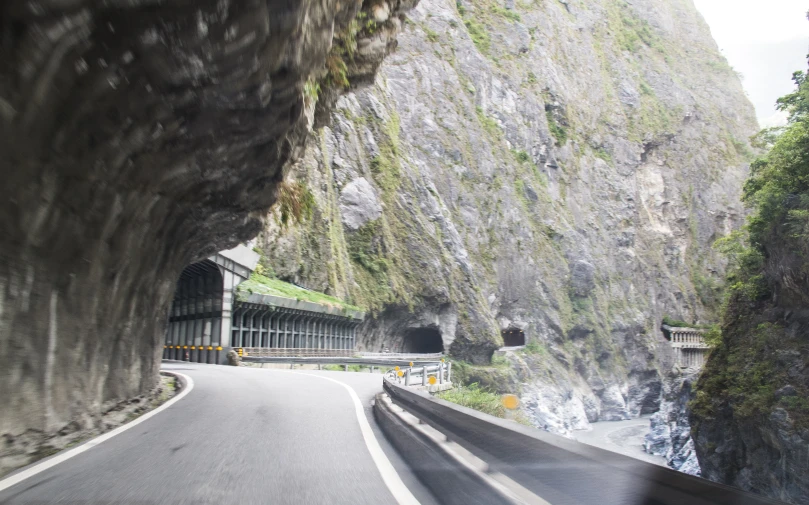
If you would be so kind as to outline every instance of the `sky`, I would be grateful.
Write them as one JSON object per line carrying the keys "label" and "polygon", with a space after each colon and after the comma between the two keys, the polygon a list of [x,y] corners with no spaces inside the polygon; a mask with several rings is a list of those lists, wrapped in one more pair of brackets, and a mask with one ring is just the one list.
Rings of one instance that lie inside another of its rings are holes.
{"label": "sky", "polygon": [[806,56],[809,51],[809,23],[806,16],[809,6],[809,0],[694,0],[697,7],[710,26],[712,35],[733,68],[742,74],[744,88],[755,107],[761,127],[781,125],[785,122],[785,114],[776,112],[775,103],[777,98],[792,91],[794,86],[791,80],[792,73],[797,70],[807,70]]}

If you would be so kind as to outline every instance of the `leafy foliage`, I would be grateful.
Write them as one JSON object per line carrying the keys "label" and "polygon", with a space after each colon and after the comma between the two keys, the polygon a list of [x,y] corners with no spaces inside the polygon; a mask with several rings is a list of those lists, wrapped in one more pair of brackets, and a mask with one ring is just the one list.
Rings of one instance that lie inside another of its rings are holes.
{"label": "leafy foliage", "polygon": [[777,136],[770,136],[767,141],[772,143],[772,147],[766,155],[754,161],[751,166],[751,176],[745,184],[743,198],[754,210],[745,227],[746,236],[739,234],[721,244],[733,259],[732,281],[733,290],[742,292],[749,300],[762,299],[770,293],[771,287],[765,278],[765,263],[778,249],[780,254],[792,255],[800,259],[800,265],[790,265],[793,271],[783,274],[792,276],[791,283],[796,287],[802,284],[804,288],[796,293],[809,302],[809,293],[805,292],[806,282],[809,278],[809,83],[804,72],[796,72],[793,76],[797,91],[778,99],[778,109],[789,113],[789,125]]}
{"label": "leafy foliage", "polygon": [[[754,146],[770,150],[752,163],[750,177],[744,187],[743,200],[753,209],[744,229],[716,242],[714,246],[728,257],[730,264],[728,276],[729,289],[722,310],[722,328],[711,329],[706,338],[715,348],[699,383],[696,398],[690,408],[702,419],[718,414],[722,401],[732,408],[735,417],[750,419],[767,416],[776,405],[786,408],[797,425],[809,426],[809,408],[805,388],[791,377],[783,363],[783,352],[805,353],[805,337],[792,335],[780,321],[768,321],[768,308],[781,303],[804,305],[809,302],[809,136],[809,82],[803,72],[793,74],[796,91],[778,100],[778,108],[789,113],[789,124],[781,130],[765,130],[752,140]],[[793,384],[799,390],[796,396],[780,396],[775,392],[786,384]],[[776,283],[780,286],[777,299],[774,295]]]}

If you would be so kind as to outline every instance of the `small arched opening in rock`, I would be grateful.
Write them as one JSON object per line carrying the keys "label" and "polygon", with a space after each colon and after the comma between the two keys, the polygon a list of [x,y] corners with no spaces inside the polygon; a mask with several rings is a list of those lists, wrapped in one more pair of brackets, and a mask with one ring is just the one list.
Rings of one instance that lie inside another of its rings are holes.
{"label": "small arched opening in rock", "polygon": [[502,336],[504,343],[504,347],[525,346],[525,335],[523,331],[519,329],[510,329],[502,331]]}
{"label": "small arched opening in rock", "polygon": [[415,328],[407,331],[404,336],[402,348],[404,352],[419,353],[437,353],[444,352],[443,340],[439,331],[434,328]]}

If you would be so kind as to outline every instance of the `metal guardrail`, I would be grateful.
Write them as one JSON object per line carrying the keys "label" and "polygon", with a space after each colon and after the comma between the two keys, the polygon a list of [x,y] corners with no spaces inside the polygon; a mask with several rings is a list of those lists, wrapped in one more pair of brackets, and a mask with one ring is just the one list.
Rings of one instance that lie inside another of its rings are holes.
{"label": "metal guardrail", "polygon": [[388,372],[387,379],[398,383],[402,383],[406,386],[420,385],[425,386],[437,384],[451,383],[451,374],[452,362],[446,363],[442,361],[436,364],[417,366],[409,366],[401,370],[402,376],[395,373]]}
{"label": "metal guardrail", "polygon": [[364,357],[375,358],[380,358],[385,357],[393,359],[399,358],[403,359],[410,358],[420,360],[431,360],[429,359],[439,360],[445,356],[443,353],[382,353],[360,352],[358,354]]}
{"label": "metal guardrail", "polygon": [[292,356],[288,357],[280,356],[263,357],[250,355],[249,352],[246,356],[242,356],[242,361],[250,363],[302,364],[321,365],[333,364],[342,365],[353,365],[391,367],[408,367],[412,366],[435,365],[438,361],[412,361],[401,359],[368,358],[360,357],[341,357],[337,356],[309,357]]}
{"label": "metal guardrail", "polygon": [[241,354],[250,357],[352,357],[357,355],[356,351],[349,349],[325,349],[303,348],[274,348],[252,347],[241,347]]}
{"label": "metal guardrail", "polygon": [[424,392],[385,380],[384,389],[394,403],[417,417],[486,462],[489,467],[505,475],[527,490],[551,503],[567,503],[609,505],[623,505],[627,503],[653,503],[661,505],[772,505],[784,503],[626,456],[594,447],[492,416],[433,397]]}

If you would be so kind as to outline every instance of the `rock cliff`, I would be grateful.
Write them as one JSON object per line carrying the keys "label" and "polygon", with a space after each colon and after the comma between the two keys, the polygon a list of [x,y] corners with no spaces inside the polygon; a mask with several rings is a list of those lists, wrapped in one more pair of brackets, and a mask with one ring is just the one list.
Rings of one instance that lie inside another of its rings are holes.
{"label": "rock cliff", "polygon": [[[522,395],[527,414],[537,425],[563,432],[597,420],[626,418],[657,410],[669,350],[658,329],[664,313],[697,322],[711,320],[725,264],[709,246],[741,223],[744,212],[739,196],[749,157],[747,138],[757,130],[752,107],[743,94],[738,76],[719,53],[707,27],[690,0],[616,2],[612,0],[422,0],[399,36],[399,50],[383,64],[372,88],[339,98],[329,126],[316,135],[292,175],[314,198],[313,218],[289,229],[272,224],[258,241],[279,276],[347,299],[371,310],[359,346],[368,349],[417,347],[449,350],[457,357],[485,367],[476,375],[508,381]],[[488,365],[493,351],[503,345],[501,331],[522,332],[531,349],[508,353],[502,366]],[[567,402],[553,413],[540,410],[550,394]]]}
{"label": "rock cliff", "polygon": [[694,396],[694,385],[698,376],[698,371],[693,369],[682,370],[675,368],[670,374],[665,377],[659,411],[650,417],[650,432],[646,435],[643,446],[645,451],[651,454],[665,457],[668,465],[672,468],[696,476],[701,476],[701,471],[691,436],[691,429],[688,419],[688,405]]}
{"label": "rock cliff", "polygon": [[[334,0],[289,2],[245,0],[108,0],[39,1],[7,0],[0,7],[0,240],[0,428],[7,448],[27,430],[26,440],[83,428],[118,403],[148,392],[156,385],[163,336],[175,283],[184,265],[258,234],[289,162],[301,154],[314,117],[328,113],[329,103],[348,89],[370,81],[384,56],[396,46],[395,37],[413,0],[339,2]],[[306,89],[321,89],[324,97],[317,110],[307,106]]]}
{"label": "rock cliff", "polygon": [[723,243],[732,261],[729,273],[728,300],[723,304],[721,333],[699,380],[690,416],[695,445],[704,476],[796,504],[809,502],[809,300],[809,160],[809,82],[804,71],[793,75],[798,89],[779,100],[780,106],[789,113],[790,123],[776,138],[759,137],[769,144],[769,151],[752,165],[751,177],[744,185],[744,200],[753,211],[743,231]]}

